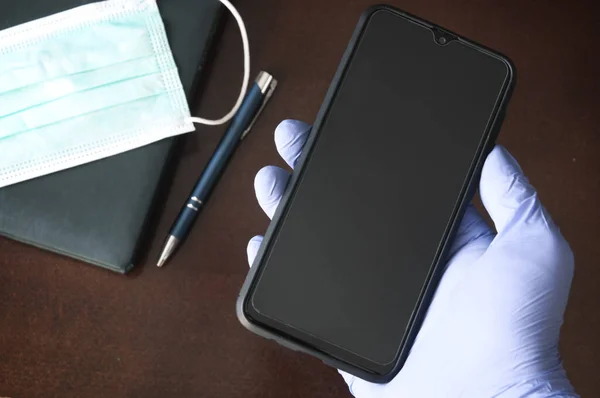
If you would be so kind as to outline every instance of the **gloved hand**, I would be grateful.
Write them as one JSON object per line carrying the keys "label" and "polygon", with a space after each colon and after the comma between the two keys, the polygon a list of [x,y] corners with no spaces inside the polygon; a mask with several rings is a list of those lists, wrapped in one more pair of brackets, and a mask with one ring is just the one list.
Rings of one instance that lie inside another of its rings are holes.
{"label": "gloved hand", "polygon": [[[472,206],[468,208],[454,241],[445,271],[405,365],[396,377],[387,384],[373,384],[340,371],[352,393],[360,398],[384,397],[577,397],[563,370],[558,350],[559,333],[572,279],[574,260],[569,246],[546,211],[514,158],[503,148],[498,146],[489,154],[482,171],[479,191],[484,205],[495,224],[497,235],[492,231]],[[255,181],[255,189],[259,203],[268,216],[272,217],[289,180],[289,172],[269,165],[258,172]],[[311,126],[298,121],[283,121],[275,131],[275,141],[280,155],[293,168],[306,141]],[[263,238],[257,235],[248,244],[248,257],[251,265]]]}

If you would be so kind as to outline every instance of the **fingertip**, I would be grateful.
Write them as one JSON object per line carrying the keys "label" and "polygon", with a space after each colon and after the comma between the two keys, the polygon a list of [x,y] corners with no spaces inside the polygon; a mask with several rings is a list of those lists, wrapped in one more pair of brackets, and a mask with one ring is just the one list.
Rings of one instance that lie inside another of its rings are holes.
{"label": "fingertip", "polygon": [[338,369],[338,373],[341,375],[345,382],[349,385],[351,385],[355,378],[356,377],[344,371]]}
{"label": "fingertip", "polygon": [[508,151],[503,145],[496,145],[489,154],[484,164],[482,172],[482,181],[484,176],[489,179],[505,178],[507,176],[518,174],[523,174],[523,171],[517,161]]}
{"label": "fingertip", "polygon": [[259,250],[262,243],[263,237],[261,236],[255,236],[248,242],[247,249],[247,256],[249,264],[251,267],[253,263]]}
{"label": "fingertip", "polygon": [[281,122],[276,128],[274,137],[277,149],[280,155],[286,162],[289,166],[293,168],[304,147],[311,126],[305,122],[289,119]]}
{"label": "fingertip", "polygon": [[297,136],[307,132],[311,126],[307,123],[302,121],[291,119],[286,119],[279,123],[275,130],[275,142],[278,148],[288,145],[295,140]]}
{"label": "fingertip", "polygon": [[271,219],[285,190],[290,175],[287,171],[275,166],[265,166],[257,174],[255,178],[254,184],[256,196],[260,206]]}
{"label": "fingertip", "polygon": [[345,372],[338,369],[338,373],[342,376],[349,389],[349,392],[354,396],[381,396],[382,389],[386,385],[367,382],[357,377]]}
{"label": "fingertip", "polygon": [[269,165],[264,167],[259,170],[255,177],[254,181],[254,185],[256,193],[263,197],[271,195],[276,189],[278,180],[282,178],[286,178],[289,174],[288,172],[276,166]]}
{"label": "fingertip", "polygon": [[[539,211],[542,207],[538,200],[535,189],[529,182],[515,158],[502,146],[497,145],[489,154],[482,169],[480,185],[480,193],[483,204],[490,215],[499,233],[507,227],[511,222],[521,218],[530,219],[544,212]],[[528,211],[519,211],[527,207]]]}

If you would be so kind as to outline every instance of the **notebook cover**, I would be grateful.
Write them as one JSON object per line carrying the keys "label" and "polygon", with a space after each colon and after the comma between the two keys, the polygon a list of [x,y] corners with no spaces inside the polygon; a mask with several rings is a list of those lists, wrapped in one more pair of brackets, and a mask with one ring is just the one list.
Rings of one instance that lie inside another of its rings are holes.
{"label": "notebook cover", "polygon": [[[153,207],[167,164],[172,160],[176,138],[171,138],[119,155],[0,189],[0,233],[10,238],[85,261],[124,274],[132,268],[144,234],[144,228]],[[216,0],[159,0],[158,3],[177,66],[189,101],[221,12],[220,3]],[[23,0],[0,2],[0,30],[92,2],[88,0]]]}

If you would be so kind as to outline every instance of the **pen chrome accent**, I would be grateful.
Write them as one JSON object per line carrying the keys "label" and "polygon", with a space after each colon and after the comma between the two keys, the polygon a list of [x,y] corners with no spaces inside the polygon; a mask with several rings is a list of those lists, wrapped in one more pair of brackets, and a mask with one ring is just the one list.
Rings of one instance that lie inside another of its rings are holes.
{"label": "pen chrome accent", "polygon": [[230,158],[239,144],[249,133],[268,102],[277,86],[277,81],[267,72],[261,71],[244,99],[242,104],[222,138],[211,158],[172,226],[160,256],[157,266],[161,267],[170,259],[178,247],[187,236],[197,216],[202,208]]}
{"label": "pen chrome accent", "polygon": [[251,130],[268,102],[271,98],[278,84],[277,80],[274,79],[273,76],[263,71],[261,71],[256,79],[256,83],[259,88],[264,96],[261,106],[247,128],[242,134],[240,140],[243,140]]}
{"label": "pen chrome accent", "polygon": [[172,236],[169,236],[164,246],[157,264],[158,267],[162,267],[174,252],[177,247],[179,243],[179,241],[176,237]]}

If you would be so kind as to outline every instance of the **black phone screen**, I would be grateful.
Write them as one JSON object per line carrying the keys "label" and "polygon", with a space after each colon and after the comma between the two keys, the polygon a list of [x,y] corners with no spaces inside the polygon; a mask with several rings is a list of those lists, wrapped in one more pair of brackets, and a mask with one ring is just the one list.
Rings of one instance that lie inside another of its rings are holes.
{"label": "black phone screen", "polygon": [[510,66],[500,57],[451,35],[440,41],[431,29],[389,11],[376,11],[368,20],[351,55],[329,107],[315,127],[314,140],[300,167],[300,174],[260,259],[260,273],[251,291],[246,309],[252,319],[310,344],[317,349],[374,371],[382,372],[394,363],[428,276],[462,198],[476,158],[481,152],[497,113],[498,105],[511,74]]}

